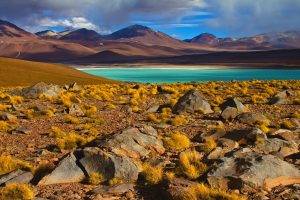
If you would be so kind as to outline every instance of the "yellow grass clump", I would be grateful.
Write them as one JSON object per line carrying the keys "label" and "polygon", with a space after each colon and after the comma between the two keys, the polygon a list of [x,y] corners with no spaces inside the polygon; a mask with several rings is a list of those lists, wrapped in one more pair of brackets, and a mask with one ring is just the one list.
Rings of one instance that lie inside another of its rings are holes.
{"label": "yellow grass clump", "polygon": [[109,185],[112,186],[120,184],[122,184],[124,181],[120,178],[115,177],[115,178],[110,179],[109,181]]}
{"label": "yellow grass clump", "polygon": [[216,189],[211,188],[203,184],[196,184],[188,187],[184,191],[178,192],[174,198],[174,199],[179,200],[226,200],[246,200],[246,198],[237,194],[231,193],[224,191]]}
{"label": "yellow grass clump", "polygon": [[198,152],[194,150],[190,150],[188,151],[182,152],[179,157],[180,168],[183,173],[184,174],[190,179],[196,179],[202,175],[207,169],[207,165],[201,162],[203,156]]}
{"label": "yellow grass clump", "polygon": [[71,124],[80,124],[80,120],[76,117],[70,115],[66,115],[64,118],[65,122]]}
{"label": "yellow grass clump", "polygon": [[281,123],[281,127],[287,129],[293,129],[294,128],[294,124],[290,121],[286,119],[287,120],[285,120]]}
{"label": "yellow grass clump", "polygon": [[24,161],[17,159],[7,155],[1,155],[0,158],[0,175],[2,175],[13,171],[17,169],[21,169],[29,171],[32,170],[32,166],[28,163]]}
{"label": "yellow grass clump", "polygon": [[179,132],[174,132],[169,136],[163,139],[164,143],[166,147],[172,150],[177,150],[175,151],[183,150],[189,148],[191,143],[189,138],[184,134]]}
{"label": "yellow grass clump", "polygon": [[0,199],[3,200],[33,200],[35,196],[33,188],[31,187],[27,184],[23,184],[11,183],[13,184],[9,184],[4,187],[0,189]]}
{"label": "yellow grass clump", "polygon": [[1,104],[0,102],[0,111],[5,111],[12,106],[9,105]]}
{"label": "yellow grass clump", "polygon": [[18,96],[9,96],[9,103],[13,105],[17,105],[22,103],[24,99],[22,98],[24,97]]}
{"label": "yellow grass clump", "polygon": [[154,123],[160,123],[161,122],[160,119],[158,119],[156,115],[153,113],[148,113],[147,116],[147,120]]}
{"label": "yellow grass clump", "polygon": [[0,132],[8,132],[10,128],[9,124],[8,123],[4,121],[0,121]]}
{"label": "yellow grass clump", "polygon": [[157,184],[162,180],[163,176],[163,168],[160,166],[152,166],[152,165],[148,163],[144,163],[143,166],[143,170],[142,174],[145,179],[146,182],[152,185]]}
{"label": "yellow grass clump", "polygon": [[171,120],[171,124],[174,126],[180,126],[184,125],[188,123],[188,119],[187,116],[182,115],[179,115],[175,116],[175,118]]}
{"label": "yellow grass clump", "polygon": [[89,182],[89,184],[93,185],[97,185],[101,184],[104,180],[104,176],[100,173],[94,172],[90,174],[88,182]]}

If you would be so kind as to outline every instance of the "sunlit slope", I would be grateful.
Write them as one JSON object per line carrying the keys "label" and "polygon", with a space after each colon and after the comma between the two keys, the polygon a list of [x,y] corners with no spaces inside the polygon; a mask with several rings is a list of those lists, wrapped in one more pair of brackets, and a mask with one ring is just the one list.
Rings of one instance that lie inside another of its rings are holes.
{"label": "sunlit slope", "polygon": [[70,68],[66,66],[58,64],[51,64],[36,62],[5,58],[0,57],[0,86],[18,86],[31,85],[42,81],[47,83],[60,84],[75,82],[79,84],[96,84],[107,83],[114,82],[104,78],[101,78],[84,73],[75,69]]}

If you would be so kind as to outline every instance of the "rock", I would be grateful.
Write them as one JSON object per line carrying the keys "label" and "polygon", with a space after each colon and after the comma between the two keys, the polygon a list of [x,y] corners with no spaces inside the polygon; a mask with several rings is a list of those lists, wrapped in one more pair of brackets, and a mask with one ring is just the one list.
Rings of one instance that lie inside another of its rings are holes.
{"label": "rock", "polygon": [[17,119],[17,117],[11,114],[7,113],[2,113],[0,116],[0,120],[7,121],[16,121]]}
{"label": "rock", "polygon": [[101,194],[103,196],[112,195],[116,196],[124,194],[127,192],[132,191],[134,191],[134,185],[129,183],[124,183],[126,184],[122,184],[114,186],[100,186],[92,190],[93,193],[96,194]]}
{"label": "rock", "polygon": [[[115,153],[117,155],[125,155],[132,158],[138,158],[147,157],[150,153],[151,152],[155,153],[162,154],[165,152],[162,141],[158,139],[156,131],[153,131],[153,129],[149,127],[147,128],[143,127],[140,132],[139,128],[130,128],[126,130],[125,130],[120,134],[116,134],[109,140],[104,144],[102,146],[100,143],[100,147],[104,147]],[[148,128],[147,134],[143,133],[143,131],[147,130]]]}
{"label": "rock", "polygon": [[153,113],[157,112],[160,106],[161,105],[155,105],[151,106],[151,107],[147,109],[146,113]]}
{"label": "rock", "polygon": [[222,118],[226,120],[230,121],[234,119],[235,119],[238,114],[238,112],[237,108],[231,107],[227,107],[222,111],[221,116]]}
{"label": "rock", "polygon": [[287,147],[293,149],[298,149],[298,145],[295,142],[291,141],[287,141],[276,138],[268,138],[270,139],[266,139],[264,142],[260,143],[256,143],[255,148],[257,150],[266,154],[275,153],[279,152],[283,147]]}
{"label": "rock", "polygon": [[261,124],[263,123],[268,124],[270,122],[269,119],[262,114],[249,113],[249,112],[247,113],[243,113],[238,116],[238,120],[243,123],[251,125],[257,124],[257,123]]}
{"label": "rock", "polygon": [[213,168],[208,174],[208,183],[213,187],[222,187],[219,189],[241,189],[245,187],[259,188],[264,186],[266,179],[272,179],[282,177],[288,177],[292,178],[300,176],[300,170],[293,165],[289,163],[284,161],[277,157],[272,155],[265,155],[254,152],[248,149],[242,149],[238,152],[234,153],[231,157],[227,157],[223,158],[223,162],[216,164]]}
{"label": "rock", "polygon": [[280,177],[276,178],[267,178],[264,182],[264,187],[265,189],[270,190],[275,187],[280,186],[285,186],[289,185],[300,184],[300,177]]}
{"label": "rock", "polygon": [[85,114],[82,110],[78,104],[72,104],[68,109],[67,113],[68,111],[68,114],[80,117],[80,116],[84,116]]}
{"label": "rock", "polygon": [[33,178],[33,174],[30,172],[24,171],[19,169],[17,170],[16,170],[7,174],[1,175],[0,178],[0,186],[4,184],[15,183],[29,183]]}
{"label": "rock", "polygon": [[75,82],[72,83],[68,85],[65,85],[64,88],[66,90],[74,91],[78,91],[82,88]]}
{"label": "rock", "polygon": [[12,131],[12,134],[30,134],[31,132],[32,131],[25,127],[19,127]]}
{"label": "rock", "polygon": [[42,178],[42,180],[37,184],[42,185],[58,184],[67,183],[74,183],[81,182],[85,177],[84,173],[81,168],[77,165],[76,160],[76,158],[72,152],[61,160],[56,168],[48,175]]}
{"label": "rock", "polygon": [[[167,189],[168,194],[168,198],[161,198],[164,199],[183,199],[182,196],[182,194],[186,194],[187,193],[186,190],[187,188],[196,184],[197,183],[181,178],[173,178],[169,184],[168,191]],[[193,199],[192,197],[189,199]]]}
{"label": "rock", "polygon": [[207,157],[207,159],[214,160],[214,159],[218,159],[224,157],[224,155],[229,151],[220,147],[216,147],[215,149],[211,151]]}
{"label": "rock", "polygon": [[274,96],[270,99],[269,104],[274,105],[286,104],[288,100],[288,98],[291,94],[292,93],[287,90],[284,91],[280,92]]}
{"label": "rock", "polygon": [[223,148],[232,150],[238,148],[239,146],[239,145],[236,141],[229,139],[225,138],[222,138],[218,139],[218,146],[222,147]]}
{"label": "rock", "polygon": [[262,132],[259,128],[255,128],[248,134],[247,134],[246,138],[252,142],[253,142],[253,143],[257,141],[261,142],[267,140],[267,138],[266,134]]}
{"label": "rock", "polygon": [[275,136],[287,141],[295,140],[294,141],[300,140],[300,133],[298,132],[293,132],[289,130],[285,129],[280,129],[278,130],[272,134],[275,135]]}
{"label": "rock", "polygon": [[53,97],[58,96],[61,91],[61,88],[57,85],[49,85],[45,83],[41,82],[27,88],[24,88],[22,91],[22,96],[29,98],[37,98],[41,95],[44,95],[49,97]]}
{"label": "rock", "polygon": [[136,181],[138,177],[138,174],[140,171],[135,163],[129,158],[125,156],[119,156],[113,153],[108,153],[103,151],[98,148],[90,147],[91,148],[86,148],[82,150],[83,157],[79,161],[89,176],[90,174],[96,172],[102,174],[106,180],[110,180],[114,178],[117,178],[127,182]]}
{"label": "rock", "polygon": [[247,107],[242,104],[237,98],[230,98],[226,100],[220,107],[223,112],[227,107],[229,107],[236,108],[238,113],[239,114],[244,113],[249,111]]}
{"label": "rock", "polygon": [[204,98],[197,90],[189,90],[185,95],[181,97],[175,105],[172,110],[174,114],[179,114],[183,112],[187,112],[192,113],[200,111],[201,112],[204,114],[206,114],[213,113],[213,112],[210,105]]}

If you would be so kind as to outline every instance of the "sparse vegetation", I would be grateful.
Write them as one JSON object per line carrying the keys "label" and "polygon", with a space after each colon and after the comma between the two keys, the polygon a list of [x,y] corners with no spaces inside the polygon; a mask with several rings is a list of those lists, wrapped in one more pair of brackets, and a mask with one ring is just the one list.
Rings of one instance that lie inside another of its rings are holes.
{"label": "sparse vegetation", "polygon": [[29,185],[25,184],[21,184],[11,183],[13,184],[8,184],[8,185],[2,188],[0,188],[0,194],[1,200],[33,200],[35,196],[34,191]]}
{"label": "sparse vegetation", "polygon": [[152,165],[148,163],[144,163],[143,166],[143,173],[142,173],[147,183],[152,184],[152,185],[157,184],[162,180],[163,176],[163,168],[160,166],[152,166]]}
{"label": "sparse vegetation", "polygon": [[90,174],[88,182],[92,185],[97,185],[101,184],[104,180],[104,178],[103,174],[95,172],[94,172]]}
{"label": "sparse vegetation", "polygon": [[0,158],[0,175],[2,175],[13,171],[17,169],[21,169],[29,171],[32,170],[33,167],[28,163],[18,159],[14,158],[10,156],[5,155],[1,155]]}
{"label": "sparse vegetation", "polygon": [[171,134],[169,134],[171,135],[165,138],[164,139],[164,143],[167,148],[178,151],[186,149],[190,147],[190,143],[191,143],[189,139],[185,134],[179,132],[175,132]]}

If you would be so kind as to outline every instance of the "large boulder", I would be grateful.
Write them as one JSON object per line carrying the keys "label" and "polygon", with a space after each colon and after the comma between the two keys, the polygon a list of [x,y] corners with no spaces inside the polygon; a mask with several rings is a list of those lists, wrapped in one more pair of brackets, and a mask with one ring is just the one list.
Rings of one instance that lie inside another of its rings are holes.
{"label": "large boulder", "polygon": [[204,114],[206,114],[213,113],[213,112],[210,105],[200,93],[196,90],[192,89],[193,90],[189,90],[186,94],[181,97],[175,105],[172,110],[174,114],[179,114],[183,112],[193,113],[196,112],[201,112]]}
{"label": "large boulder", "polygon": [[0,186],[5,184],[16,183],[29,183],[33,178],[33,174],[31,172],[25,171],[19,169],[17,170],[16,170],[7,174],[1,175],[0,178]]}
{"label": "large boulder", "polygon": [[223,158],[221,163],[215,165],[212,170],[208,174],[208,182],[211,186],[220,188],[225,189],[241,189],[249,187],[254,188],[261,188],[265,186],[266,182],[272,179],[276,179],[280,177],[294,178],[300,176],[300,170],[293,165],[275,156],[271,155],[267,155],[261,154],[254,152],[249,149],[242,149],[239,151],[235,152],[232,156]]}
{"label": "large boulder", "polygon": [[131,159],[126,156],[119,156],[113,153],[104,152],[98,148],[93,147],[89,148],[85,148],[82,152],[83,156],[79,161],[89,176],[93,173],[99,173],[103,175],[105,180],[110,180],[114,178],[120,179],[127,182],[136,181],[138,177],[140,171],[136,164]]}
{"label": "large boulder", "polygon": [[22,96],[29,98],[38,98],[40,95],[44,95],[50,97],[54,97],[58,95],[62,91],[60,87],[57,85],[53,85],[51,84],[49,85],[43,82],[40,82],[30,87],[26,88],[25,87],[22,91]]}
{"label": "large boulder", "polygon": [[125,130],[120,134],[115,134],[111,139],[106,142],[99,145],[99,147],[105,148],[109,150],[117,155],[123,155],[127,156],[131,158],[141,158],[149,156],[150,152],[161,154],[165,152],[162,141],[158,137],[156,130],[149,126],[143,126],[139,128],[130,128]]}
{"label": "large boulder", "polygon": [[71,153],[61,160],[57,167],[48,175],[42,178],[42,180],[37,184],[42,185],[58,184],[67,183],[73,183],[80,182],[85,179],[85,175],[83,171],[77,164],[77,160],[74,154],[72,153]]}

